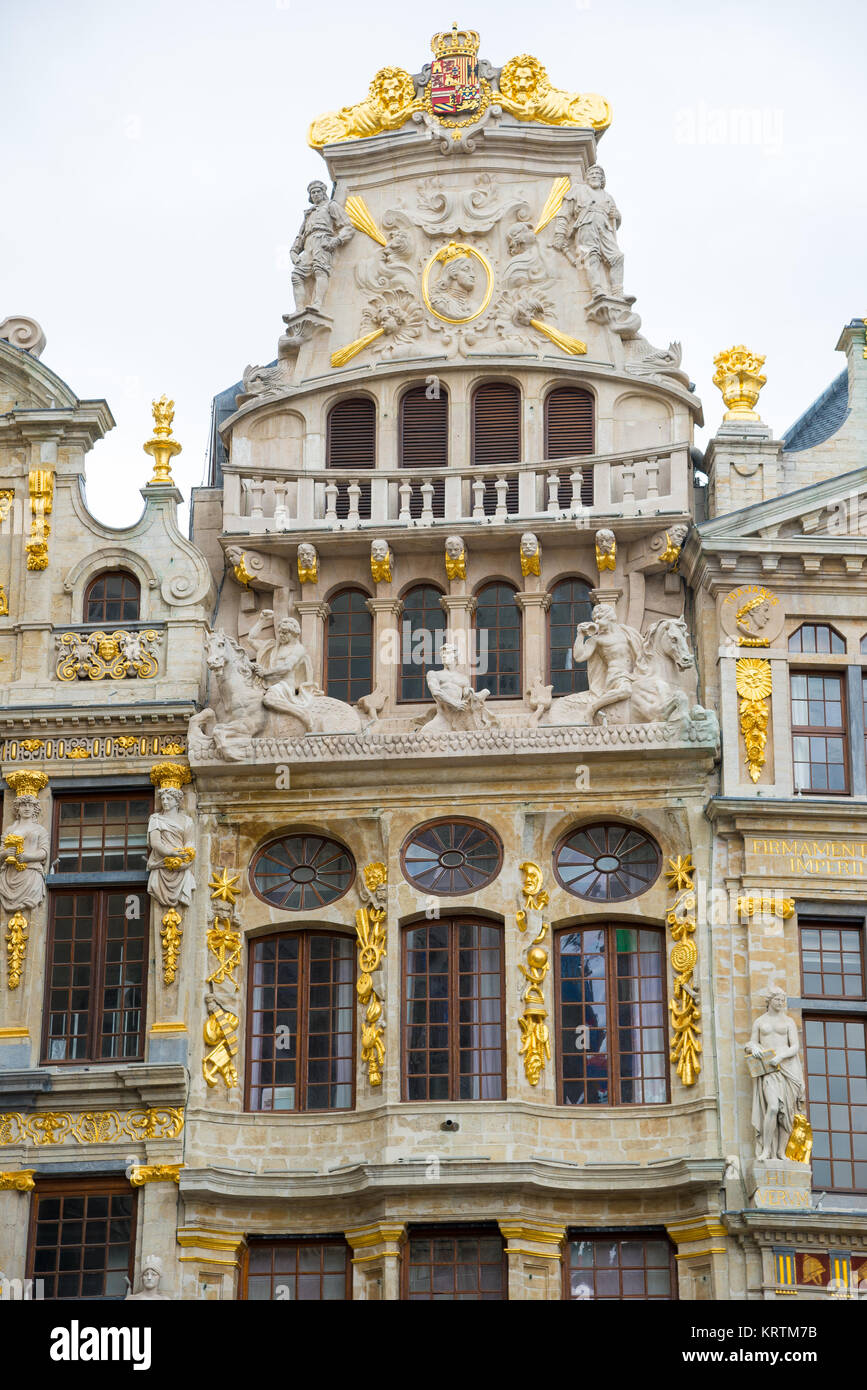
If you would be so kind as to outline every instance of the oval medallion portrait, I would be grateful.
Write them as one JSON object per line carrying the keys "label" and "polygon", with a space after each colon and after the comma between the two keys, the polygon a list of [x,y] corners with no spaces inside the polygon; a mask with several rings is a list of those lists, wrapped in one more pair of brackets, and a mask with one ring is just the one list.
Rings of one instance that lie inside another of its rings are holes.
{"label": "oval medallion portrait", "polygon": [[487,308],[493,292],[493,270],[487,258],[475,248],[467,244],[451,241],[432,255],[425,267],[422,279],[422,293],[427,309],[442,321],[457,324],[468,322],[477,317]]}

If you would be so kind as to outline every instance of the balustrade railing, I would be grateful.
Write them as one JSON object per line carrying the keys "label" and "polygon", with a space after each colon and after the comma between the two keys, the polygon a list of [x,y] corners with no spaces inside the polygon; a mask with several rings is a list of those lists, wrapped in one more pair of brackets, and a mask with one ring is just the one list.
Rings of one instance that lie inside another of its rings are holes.
{"label": "balustrade railing", "polygon": [[687,444],[630,454],[585,456],[532,463],[458,469],[357,471],[330,469],[272,471],[255,476],[225,468],[225,529],[256,534],[272,531],[357,527],[369,521],[381,525],[432,526],[439,523],[452,525],[519,520],[529,522],[546,517],[650,515],[688,509],[689,468]]}

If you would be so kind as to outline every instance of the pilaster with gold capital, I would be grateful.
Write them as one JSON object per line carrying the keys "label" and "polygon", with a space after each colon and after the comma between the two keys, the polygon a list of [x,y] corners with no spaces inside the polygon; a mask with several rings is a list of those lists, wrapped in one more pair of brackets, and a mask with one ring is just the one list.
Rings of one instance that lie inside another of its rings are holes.
{"label": "pilaster with gold capital", "polygon": [[515,601],[523,615],[523,655],[524,685],[526,690],[530,690],[537,679],[544,683],[547,668],[547,637],[545,616],[550,608],[551,596],[549,592],[533,591],[524,591],[515,593]]}
{"label": "pilaster with gold capital", "polygon": [[562,1298],[562,1258],[566,1235],[565,1227],[540,1222],[530,1219],[499,1220],[500,1229],[505,1240],[508,1265],[508,1296],[510,1300],[535,1301],[556,1301]]}
{"label": "pilaster with gold capital", "polygon": [[401,1258],[406,1238],[406,1228],[403,1223],[383,1221],[345,1230],[346,1239],[352,1250],[353,1282],[353,1300],[399,1301],[400,1297]]}
{"label": "pilaster with gold capital", "polygon": [[374,623],[373,641],[374,663],[371,677],[373,690],[378,689],[387,696],[383,712],[391,711],[397,698],[398,688],[398,678],[401,662],[402,640],[400,621],[404,605],[401,599],[394,597],[374,597],[366,600],[366,607],[373,617]]}
{"label": "pilaster with gold capital", "polygon": [[301,641],[310,656],[315,680],[322,683],[324,667],[325,627],[331,610],[328,604],[320,599],[302,599],[296,601],[295,605],[301,624]]}

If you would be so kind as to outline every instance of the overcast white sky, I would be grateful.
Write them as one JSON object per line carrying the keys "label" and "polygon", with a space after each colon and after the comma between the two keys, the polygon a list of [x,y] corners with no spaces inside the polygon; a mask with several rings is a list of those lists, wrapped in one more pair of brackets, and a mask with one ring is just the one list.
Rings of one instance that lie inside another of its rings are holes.
{"label": "overcast white sky", "polygon": [[481,55],[498,64],[523,51],[538,55],[557,86],[601,92],[613,104],[614,122],[600,143],[600,158],[622,215],[627,291],[636,295],[645,335],[658,346],[679,338],[712,433],[720,420],[722,402],[711,382],[713,352],[741,341],[767,356],[762,416],[781,434],[844,366],[834,347],[844,321],[867,314],[867,188],[864,127],[867,9],[862,0],[656,0],[547,0],[542,6],[490,0],[444,9],[386,0],[372,6],[333,0],[138,0],[130,4],[75,0],[0,0],[4,198],[0,230],[0,313],[35,316],[48,336],[43,359],[81,398],[106,397],[118,425],[88,458],[90,506],[102,520],[127,525],[137,517],[150,464],[140,447],[150,432],[150,399],[164,391],[176,399],[175,433],[184,446],[174,474],[185,494],[203,478],[211,396],[239,378],[246,363],[272,361],[291,295],[287,263],[309,180],[323,165],[304,137],[312,115],[363,98],[375,69],[389,62],[416,72],[429,57],[429,36],[457,21],[482,33]]}

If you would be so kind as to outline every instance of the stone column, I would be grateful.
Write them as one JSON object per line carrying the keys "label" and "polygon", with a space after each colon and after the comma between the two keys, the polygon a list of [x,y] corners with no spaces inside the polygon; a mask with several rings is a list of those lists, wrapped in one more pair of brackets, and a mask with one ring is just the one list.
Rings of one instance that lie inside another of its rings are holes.
{"label": "stone column", "polygon": [[324,673],[325,624],[330,613],[330,606],[321,599],[297,600],[295,606],[301,622],[301,641],[310,655],[313,668],[314,679],[321,685]]}
{"label": "stone column", "polygon": [[545,1300],[550,1301],[562,1299],[562,1253],[566,1235],[565,1228],[519,1219],[514,1221],[500,1221],[499,1225],[505,1241],[508,1264],[508,1300],[532,1301]]}
{"label": "stone column", "polygon": [[[33,1170],[18,1167],[6,1150],[3,1161],[10,1164],[10,1170],[0,1171],[0,1253],[0,1274],[8,1280],[19,1280],[23,1283],[26,1272],[27,1244],[29,1224],[30,1196],[34,1186]],[[0,1298],[4,1291],[0,1287]]]}
{"label": "stone column", "polygon": [[458,665],[467,665],[474,670],[474,664],[469,658],[479,658],[472,645],[473,617],[476,607],[476,600],[473,596],[462,594],[441,595],[440,602],[447,619],[447,640],[453,642],[457,649]]}
{"label": "stone column", "polygon": [[548,592],[516,592],[515,599],[523,615],[523,683],[525,691],[529,691],[537,679],[544,683],[547,671],[547,637],[545,616],[551,604],[551,597]]}
{"label": "stone column", "polygon": [[134,1264],[135,1279],[134,1292],[138,1292],[142,1258],[154,1254],[162,1260],[164,1272],[159,1291],[174,1299],[180,1296],[181,1274],[182,1266],[177,1263],[179,1252],[176,1237],[178,1221],[178,1187],[175,1175],[179,1172],[179,1165],[150,1164],[133,1166],[130,1177],[133,1189],[138,1192],[138,1205],[136,1225],[136,1256]]}
{"label": "stone column", "polygon": [[402,1223],[385,1221],[346,1230],[345,1236],[353,1252],[353,1300],[375,1300],[398,1301],[400,1297],[400,1278],[402,1249],[406,1239],[406,1226]]}
{"label": "stone column", "polygon": [[181,1227],[177,1231],[177,1243],[184,1252],[177,1256],[182,1272],[176,1295],[185,1300],[234,1300],[238,1298],[241,1261],[246,1242],[244,1235],[216,1228]]}
{"label": "stone column", "polygon": [[366,607],[373,617],[373,646],[372,689],[379,690],[386,695],[386,700],[381,709],[381,715],[390,712],[397,699],[402,647],[402,636],[400,622],[403,609],[403,601],[394,597],[375,597],[366,600]]}

